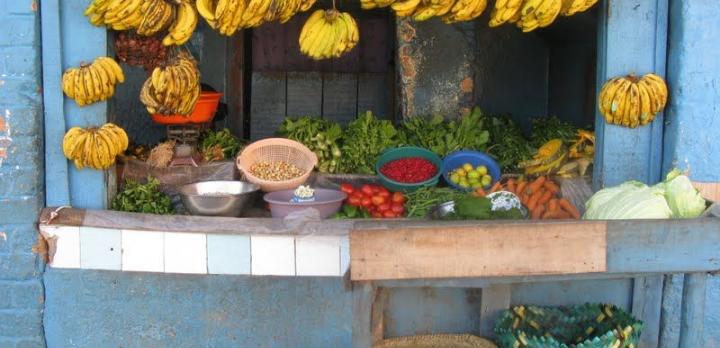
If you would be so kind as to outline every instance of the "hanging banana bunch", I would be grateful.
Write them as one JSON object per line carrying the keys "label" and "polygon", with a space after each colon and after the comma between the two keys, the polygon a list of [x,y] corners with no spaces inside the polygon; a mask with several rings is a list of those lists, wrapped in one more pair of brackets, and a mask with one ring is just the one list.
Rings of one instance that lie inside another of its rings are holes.
{"label": "hanging banana bunch", "polygon": [[563,0],[563,3],[561,13],[564,16],[571,16],[578,13],[584,12],[591,8],[592,6],[596,4],[598,0]]}
{"label": "hanging banana bunch", "polygon": [[586,11],[592,7],[598,0],[496,0],[489,24],[490,27],[496,27],[506,23],[514,23],[524,32],[529,32],[539,28],[543,28],[548,26],[556,20],[558,16],[571,16],[578,13]]}
{"label": "hanging banana bunch", "polygon": [[605,83],[598,97],[598,107],[606,122],[612,124],[633,128],[651,123],[655,118],[657,113],[661,112],[666,105],[668,97],[668,90],[665,81],[656,74],[650,73],[640,78],[631,75],[614,78]]}
{"label": "hanging banana bunch", "polygon": [[297,13],[306,11],[310,9],[316,0],[197,0],[196,5],[198,12],[208,23],[213,29],[218,30],[222,35],[230,36],[239,30],[246,28],[254,28],[268,22],[277,21],[285,23]]}
{"label": "hanging banana bunch", "polygon": [[416,21],[423,21],[435,17],[441,17],[445,23],[452,23],[472,20],[478,18],[484,11],[487,5],[488,0],[361,0],[361,5],[363,9],[383,8],[390,6],[398,17],[411,17]]}
{"label": "hanging banana bunch", "polygon": [[193,111],[200,94],[200,73],[192,56],[186,52],[181,52],[164,67],[158,67],[154,69],[150,77],[145,81],[141,90],[140,98],[141,102],[145,105],[149,113],[153,114],[174,115],[188,115]]}
{"label": "hanging banana bunch", "polygon": [[99,128],[89,128],[73,127],[65,134],[62,146],[64,154],[67,158],[74,162],[76,168],[80,169],[87,167],[99,170],[106,169],[112,166],[115,162],[117,156],[123,153],[127,149],[129,140],[125,131],[121,128],[112,123],[108,123]]}
{"label": "hanging banana bunch", "polygon": [[543,28],[552,24],[559,15],[562,8],[562,0],[526,0],[523,5],[520,11],[520,18],[516,24],[524,32],[529,32],[539,28]]}
{"label": "hanging banana bunch", "polygon": [[164,37],[163,42],[164,46],[179,45],[183,45],[190,39],[198,23],[198,14],[193,4],[190,1],[182,0],[178,6],[176,18],[170,27],[168,34]]}
{"label": "hanging banana bunch", "polygon": [[116,84],[124,82],[125,77],[121,68],[116,61],[108,57],[98,57],[90,64],[83,64],[79,67],[70,68],[63,73],[62,80],[62,88],[65,95],[74,100],[79,106],[83,106],[109,99],[114,93]]}
{"label": "hanging banana bunch", "polygon": [[315,11],[309,18],[302,28],[299,39],[300,50],[304,54],[316,60],[335,58],[339,57],[353,49],[359,41],[359,30],[355,20],[348,12],[340,12],[335,9],[325,10],[320,10]]}

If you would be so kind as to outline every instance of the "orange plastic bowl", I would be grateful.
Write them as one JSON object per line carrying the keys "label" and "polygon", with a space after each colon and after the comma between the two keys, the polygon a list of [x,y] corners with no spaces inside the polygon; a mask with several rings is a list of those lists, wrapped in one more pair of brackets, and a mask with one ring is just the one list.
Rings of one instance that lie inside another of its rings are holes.
{"label": "orange plastic bowl", "polygon": [[222,93],[216,92],[208,92],[202,91],[194,109],[190,115],[172,115],[152,114],[152,120],[156,123],[166,125],[172,125],[192,123],[206,123],[212,120],[217,110]]}

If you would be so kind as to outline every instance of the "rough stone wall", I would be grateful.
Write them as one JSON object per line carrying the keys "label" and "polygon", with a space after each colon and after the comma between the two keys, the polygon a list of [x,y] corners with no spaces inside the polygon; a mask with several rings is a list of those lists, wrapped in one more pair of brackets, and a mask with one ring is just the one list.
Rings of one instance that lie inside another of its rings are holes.
{"label": "rough stone wall", "polygon": [[40,259],[32,250],[37,238],[35,223],[39,209],[44,203],[41,75],[39,20],[38,3],[30,0],[0,1],[0,347],[45,347],[42,323],[42,314],[44,303],[44,292],[41,277],[44,265]]}

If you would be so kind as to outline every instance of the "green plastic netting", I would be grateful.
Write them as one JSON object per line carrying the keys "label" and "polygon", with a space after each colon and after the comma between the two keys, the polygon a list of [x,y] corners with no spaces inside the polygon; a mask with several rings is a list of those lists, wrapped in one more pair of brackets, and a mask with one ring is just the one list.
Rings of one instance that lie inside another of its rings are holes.
{"label": "green plastic netting", "polygon": [[561,307],[543,307],[530,305],[516,306],[502,313],[496,325],[495,330],[498,345],[503,348],[632,348],[637,347],[643,324],[628,313],[616,306],[605,304],[585,304],[585,305]]}

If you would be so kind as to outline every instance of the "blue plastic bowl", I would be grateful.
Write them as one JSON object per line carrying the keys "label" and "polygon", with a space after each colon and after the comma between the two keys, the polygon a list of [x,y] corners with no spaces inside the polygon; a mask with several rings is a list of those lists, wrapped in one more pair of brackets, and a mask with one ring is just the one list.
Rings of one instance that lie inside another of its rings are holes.
{"label": "blue plastic bowl", "polygon": [[452,153],[445,157],[443,161],[443,177],[447,184],[454,188],[459,190],[470,191],[472,188],[463,188],[458,185],[451,182],[449,178],[450,173],[454,170],[466,163],[469,163],[475,167],[482,165],[488,169],[488,174],[493,178],[491,185],[495,184],[500,179],[502,174],[500,167],[494,159],[485,153],[477,151],[461,150]]}

